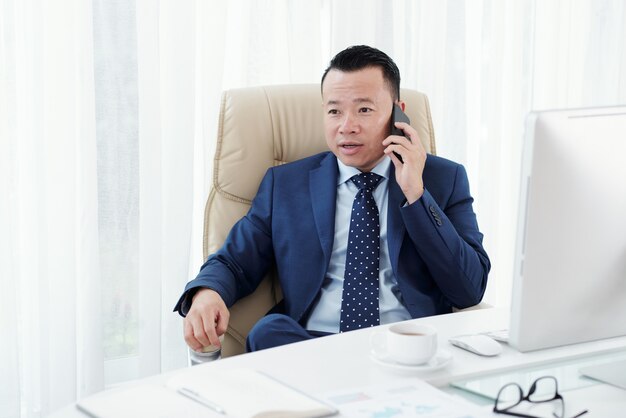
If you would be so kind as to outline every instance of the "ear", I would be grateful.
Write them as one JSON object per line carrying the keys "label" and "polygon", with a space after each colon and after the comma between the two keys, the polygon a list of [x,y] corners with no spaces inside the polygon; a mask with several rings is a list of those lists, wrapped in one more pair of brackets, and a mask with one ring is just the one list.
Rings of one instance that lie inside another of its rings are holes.
{"label": "ear", "polygon": [[397,104],[398,104],[404,113],[405,110],[405,105],[406,105],[404,101],[400,100],[398,100]]}

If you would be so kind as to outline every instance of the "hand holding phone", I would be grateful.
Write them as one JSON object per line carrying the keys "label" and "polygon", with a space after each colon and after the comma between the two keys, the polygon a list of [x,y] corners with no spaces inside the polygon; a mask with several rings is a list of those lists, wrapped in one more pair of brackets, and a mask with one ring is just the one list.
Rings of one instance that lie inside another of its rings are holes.
{"label": "hand holding phone", "polygon": [[[410,124],[410,120],[408,116],[404,113],[400,106],[396,103],[393,107],[392,111],[391,124],[391,135],[405,136],[410,142],[412,140],[408,136],[404,134],[403,130],[400,129],[395,126],[395,122],[402,122]],[[397,152],[393,152],[399,160],[403,162],[402,158]]]}

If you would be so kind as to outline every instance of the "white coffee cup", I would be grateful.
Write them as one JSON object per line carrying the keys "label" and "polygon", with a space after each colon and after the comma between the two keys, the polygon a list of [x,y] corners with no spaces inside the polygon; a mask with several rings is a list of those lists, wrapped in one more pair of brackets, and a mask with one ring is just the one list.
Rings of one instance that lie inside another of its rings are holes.
{"label": "white coffee cup", "polygon": [[426,363],[434,357],[437,352],[437,345],[438,339],[436,329],[430,325],[408,322],[404,322],[389,326],[384,330],[374,332],[370,338],[373,354],[378,358],[384,360],[391,360],[401,364],[410,365],[418,365]]}

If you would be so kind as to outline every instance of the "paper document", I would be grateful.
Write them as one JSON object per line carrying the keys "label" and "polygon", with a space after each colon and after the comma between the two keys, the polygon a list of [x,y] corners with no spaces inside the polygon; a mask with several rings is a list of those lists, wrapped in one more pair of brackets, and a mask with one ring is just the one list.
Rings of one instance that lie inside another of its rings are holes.
{"label": "paper document", "polygon": [[178,374],[167,382],[167,386],[178,392],[191,392],[201,400],[210,404],[212,409],[219,409],[228,417],[253,418],[313,418],[330,416],[336,414],[337,410],[331,406],[276,380],[268,375],[251,369],[228,369],[222,370],[204,369],[201,374],[196,371]]}
{"label": "paper document", "polygon": [[433,418],[473,418],[492,417],[492,413],[463,399],[452,396],[420,380],[409,382],[402,382],[378,386],[370,386],[329,393],[322,397],[338,408],[342,416],[354,418],[397,418],[410,417]]}
{"label": "paper document", "polygon": [[213,415],[203,406],[184,397],[165,387],[154,384],[147,384],[125,388],[118,388],[104,391],[85,398],[77,402],[77,408],[92,417],[101,418],[126,418],[149,417],[172,418],[186,417],[187,418],[219,416],[224,416],[217,414]]}

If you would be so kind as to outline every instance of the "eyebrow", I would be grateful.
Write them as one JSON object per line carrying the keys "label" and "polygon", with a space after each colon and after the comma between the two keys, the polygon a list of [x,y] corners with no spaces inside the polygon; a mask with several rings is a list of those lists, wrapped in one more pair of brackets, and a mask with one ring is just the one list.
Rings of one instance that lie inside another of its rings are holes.
{"label": "eyebrow", "polygon": [[[352,99],[352,103],[371,103],[373,104],[375,102],[371,99],[367,98],[357,98],[353,100]],[[340,101],[336,100],[328,100],[330,101],[326,102],[326,105],[336,105],[340,103]]]}

